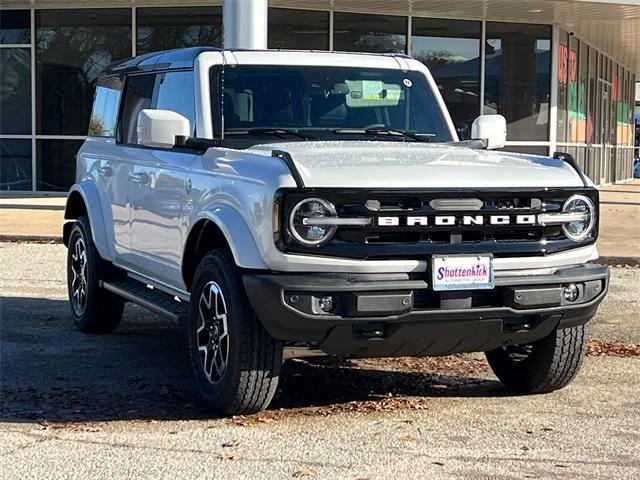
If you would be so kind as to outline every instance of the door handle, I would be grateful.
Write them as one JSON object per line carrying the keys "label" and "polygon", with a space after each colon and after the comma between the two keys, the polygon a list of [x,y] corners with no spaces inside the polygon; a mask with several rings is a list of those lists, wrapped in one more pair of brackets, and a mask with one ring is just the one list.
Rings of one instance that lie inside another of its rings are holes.
{"label": "door handle", "polygon": [[100,176],[104,177],[108,177],[112,176],[113,172],[113,171],[111,167],[107,165],[108,166],[103,166],[98,169],[98,172]]}
{"label": "door handle", "polygon": [[129,181],[135,184],[144,185],[145,185],[149,183],[149,175],[146,173],[132,173],[128,175]]}

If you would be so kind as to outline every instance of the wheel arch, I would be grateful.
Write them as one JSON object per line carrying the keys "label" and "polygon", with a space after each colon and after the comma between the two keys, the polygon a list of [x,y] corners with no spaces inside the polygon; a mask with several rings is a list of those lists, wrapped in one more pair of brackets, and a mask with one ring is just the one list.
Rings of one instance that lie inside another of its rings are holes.
{"label": "wheel arch", "polygon": [[184,283],[190,292],[193,282],[193,277],[198,265],[202,259],[210,250],[218,248],[229,248],[237,266],[249,269],[268,269],[261,257],[251,232],[239,213],[227,206],[217,206],[214,211],[204,212],[193,224],[188,233],[184,246],[181,271]]}
{"label": "wheel arch", "polygon": [[89,182],[83,182],[73,186],[70,191],[67,198],[64,215],[65,223],[63,226],[63,242],[67,247],[74,221],[82,215],[86,214],[88,216],[91,229],[91,233],[93,241],[101,257],[106,260],[112,260],[110,252],[108,248],[109,241],[106,237],[107,231],[105,228],[104,217],[98,193],[95,185]]}

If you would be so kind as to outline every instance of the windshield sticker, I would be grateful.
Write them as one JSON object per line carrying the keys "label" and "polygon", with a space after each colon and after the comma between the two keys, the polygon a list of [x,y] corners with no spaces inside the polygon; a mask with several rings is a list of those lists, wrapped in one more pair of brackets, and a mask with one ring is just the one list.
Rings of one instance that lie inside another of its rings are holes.
{"label": "windshield sticker", "polygon": [[412,85],[412,81],[410,79],[406,78],[403,80],[403,84],[407,87],[410,88]]}
{"label": "windshield sticker", "polygon": [[378,100],[382,98],[383,85],[381,81],[362,80],[362,98],[365,100]]}

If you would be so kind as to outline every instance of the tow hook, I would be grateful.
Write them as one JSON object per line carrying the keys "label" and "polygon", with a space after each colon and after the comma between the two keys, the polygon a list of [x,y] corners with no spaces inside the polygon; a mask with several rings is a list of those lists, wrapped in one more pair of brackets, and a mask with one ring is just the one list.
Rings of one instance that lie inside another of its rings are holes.
{"label": "tow hook", "polygon": [[371,324],[355,325],[353,327],[353,333],[354,337],[359,338],[364,338],[370,340],[382,340],[386,335],[386,325],[379,323],[369,323]]}

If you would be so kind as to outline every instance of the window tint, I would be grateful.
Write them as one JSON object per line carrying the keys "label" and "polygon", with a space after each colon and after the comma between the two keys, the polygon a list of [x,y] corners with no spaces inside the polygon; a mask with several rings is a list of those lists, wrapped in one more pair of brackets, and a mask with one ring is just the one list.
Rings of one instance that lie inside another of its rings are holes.
{"label": "window tint", "polygon": [[189,119],[191,126],[191,135],[195,137],[195,103],[194,76],[192,71],[180,71],[178,72],[170,72],[160,75],[158,92],[154,107],[155,109],[170,110],[178,113]]}
{"label": "window tint", "polygon": [[542,25],[516,24],[497,22],[488,22],[486,29],[485,85],[484,114],[498,113],[504,115],[507,121],[507,140],[522,140],[546,141],[549,136],[548,125],[549,119],[551,49],[551,25]]}
{"label": "window tint", "polygon": [[118,142],[128,144],[138,144],[137,127],[138,116],[141,111],[152,107],[152,100],[156,78],[156,74],[142,74],[128,77],[126,83],[123,108],[119,125]]}
{"label": "window tint", "polygon": [[86,135],[95,91],[96,82],[102,70],[111,63],[131,56],[131,9],[67,9],[35,10],[36,28],[36,42],[34,46],[36,54],[36,125],[38,134],[51,135]]}
{"label": "window tint", "polygon": [[12,190],[17,191],[28,190],[32,190],[32,148],[30,139],[0,139],[0,190]]}
{"label": "window tint", "polygon": [[30,13],[28,10],[4,10],[0,16],[0,43],[5,44],[31,44]]}
{"label": "window tint", "polygon": [[380,53],[405,53],[407,38],[407,17],[335,12],[334,17],[334,51],[350,51]]}
{"label": "window tint", "polygon": [[0,54],[0,134],[31,134],[31,51],[27,48],[1,48]]}
{"label": "window tint", "polygon": [[103,77],[98,81],[91,118],[89,124],[88,134],[92,136],[107,137],[111,137],[115,136],[115,129],[121,94],[122,84],[117,75]]}
{"label": "window tint", "polygon": [[140,54],[177,48],[197,46],[222,46],[222,7],[181,7],[141,8],[136,9],[137,26],[137,53]]}
{"label": "window tint", "polygon": [[329,13],[320,11],[300,10],[277,8],[269,8],[268,15],[268,48],[279,49],[306,49],[329,50]]}
{"label": "window tint", "polygon": [[36,170],[37,190],[42,191],[56,191],[67,192],[73,184],[75,180],[76,164],[76,155],[83,142],[82,140],[50,140],[38,139],[36,142]]}
{"label": "window tint", "polygon": [[411,55],[425,64],[430,70],[446,103],[455,125],[462,139],[470,138],[471,125],[480,112],[480,64],[481,22],[446,20],[414,17],[412,21]]}

